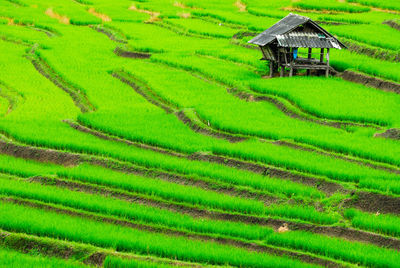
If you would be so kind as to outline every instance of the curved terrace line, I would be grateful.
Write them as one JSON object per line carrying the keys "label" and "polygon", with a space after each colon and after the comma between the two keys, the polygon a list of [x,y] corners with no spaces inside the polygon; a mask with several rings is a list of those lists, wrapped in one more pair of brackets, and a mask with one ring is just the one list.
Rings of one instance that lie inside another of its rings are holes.
{"label": "curved terrace line", "polygon": [[82,113],[90,112],[95,110],[95,106],[91,104],[86,95],[82,90],[76,87],[70,83],[66,81],[59,75],[57,73],[53,68],[49,66],[47,62],[36,53],[36,46],[34,46],[26,57],[32,63],[35,68],[39,73],[50,81],[56,86],[66,92],[72,99],[76,107],[78,107]]}

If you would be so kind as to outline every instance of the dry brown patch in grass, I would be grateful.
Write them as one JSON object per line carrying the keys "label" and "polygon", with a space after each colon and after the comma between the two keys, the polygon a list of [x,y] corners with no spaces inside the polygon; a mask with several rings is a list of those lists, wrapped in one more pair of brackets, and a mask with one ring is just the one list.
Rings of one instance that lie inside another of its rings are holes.
{"label": "dry brown patch in grass", "polygon": [[247,9],[246,5],[239,0],[237,0],[234,5],[237,7],[238,7],[240,13],[241,12],[246,12],[247,10]]}
{"label": "dry brown patch in grass", "polygon": [[90,8],[89,7],[88,12],[91,14],[99,18],[104,22],[110,22],[111,20],[112,19],[108,16],[104,14],[96,12],[94,8]]}
{"label": "dry brown patch in grass", "polygon": [[60,23],[66,24],[70,24],[70,19],[68,17],[64,16],[61,15],[55,12],[54,12],[52,8],[48,8],[45,12],[46,16],[47,14],[48,16],[56,19],[59,20]]}
{"label": "dry brown patch in grass", "polygon": [[130,9],[128,10],[133,10],[142,13],[149,14],[150,16],[151,17],[147,20],[145,22],[149,23],[157,21],[158,21],[162,20],[159,18],[160,14],[159,12],[155,12],[147,10],[142,9],[138,9],[134,4],[128,8]]}
{"label": "dry brown patch in grass", "polygon": [[184,8],[189,8],[187,6],[180,2],[176,2],[178,1],[174,2],[174,4],[173,5],[177,7]]}
{"label": "dry brown patch in grass", "polygon": [[191,13],[186,12],[183,12],[176,14],[182,18],[186,18],[184,19],[191,17]]}
{"label": "dry brown patch in grass", "polygon": [[177,7],[179,7],[183,9],[194,9],[198,10],[202,8],[188,6],[180,2],[176,1],[175,1],[173,5]]}

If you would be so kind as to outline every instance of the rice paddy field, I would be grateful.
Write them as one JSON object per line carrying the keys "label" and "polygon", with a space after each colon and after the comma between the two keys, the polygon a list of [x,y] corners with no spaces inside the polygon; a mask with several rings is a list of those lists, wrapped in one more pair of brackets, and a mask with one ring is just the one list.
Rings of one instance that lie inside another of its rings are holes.
{"label": "rice paddy field", "polygon": [[[0,267],[387,267],[400,267],[400,7],[398,1],[380,0],[279,0],[63,0],[0,0]],[[331,51],[330,61],[332,68],[330,77],[321,76],[269,77],[268,62],[260,61],[261,51],[246,42],[291,12],[309,17],[344,43],[348,49]]]}

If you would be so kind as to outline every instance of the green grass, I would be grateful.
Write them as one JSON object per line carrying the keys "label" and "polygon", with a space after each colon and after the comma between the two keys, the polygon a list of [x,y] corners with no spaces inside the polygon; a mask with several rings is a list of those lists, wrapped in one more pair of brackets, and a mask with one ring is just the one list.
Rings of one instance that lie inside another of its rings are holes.
{"label": "green grass", "polygon": [[370,10],[371,9],[367,7],[353,6],[346,3],[339,2],[334,0],[322,1],[324,2],[313,0],[302,0],[293,3],[292,6],[296,8],[299,8],[307,10],[319,10],[324,11],[324,10],[355,13],[362,12],[366,12]]}
{"label": "green grass", "polygon": [[351,220],[351,224],[355,227],[363,229],[381,233],[392,236],[400,237],[400,230],[399,225],[400,219],[398,216],[387,214],[380,214],[379,211],[375,214],[368,213],[355,209],[347,209],[343,215]]}
{"label": "green grass", "polygon": [[375,0],[348,0],[348,2],[352,2],[359,3],[363,5],[369,6],[386,9],[400,10],[400,3],[399,3],[395,1]]}
{"label": "green grass", "polygon": [[50,258],[38,255],[32,254],[24,254],[10,249],[0,248],[0,267],[18,267],[35,268],[39,267],[48,268],[55,268],[62,267],[69,268],[88,267],[84,265],[77,262],[70,261],[53,258]]}

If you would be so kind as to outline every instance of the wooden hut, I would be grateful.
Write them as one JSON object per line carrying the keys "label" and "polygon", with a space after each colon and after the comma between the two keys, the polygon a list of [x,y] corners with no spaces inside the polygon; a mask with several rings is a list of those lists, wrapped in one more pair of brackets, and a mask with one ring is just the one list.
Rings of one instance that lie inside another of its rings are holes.
{"label": "wooden hut", "polygon": [[[344,44],[309,18],[291,13],[282,19],[271,27],[266,30],[249,41],[249,43],[258,45],[263,53],[263,60],[268,60],[270,63],[270,76],[272,77],[274,72],[280,67],[280,76],[284,76],[285,68],[289,68],[290,72],[289,76],[293,75],[294,70],[299,69],[306,69],[309,75],[311,70],[321,70],[325,71],[325,75],[329,76],[329,54],[330,48],[341,49],[346,48]],[[312,48],[321,50],[317,53],[313,53]],[[317,56],[315,59],[313,56]]]}

